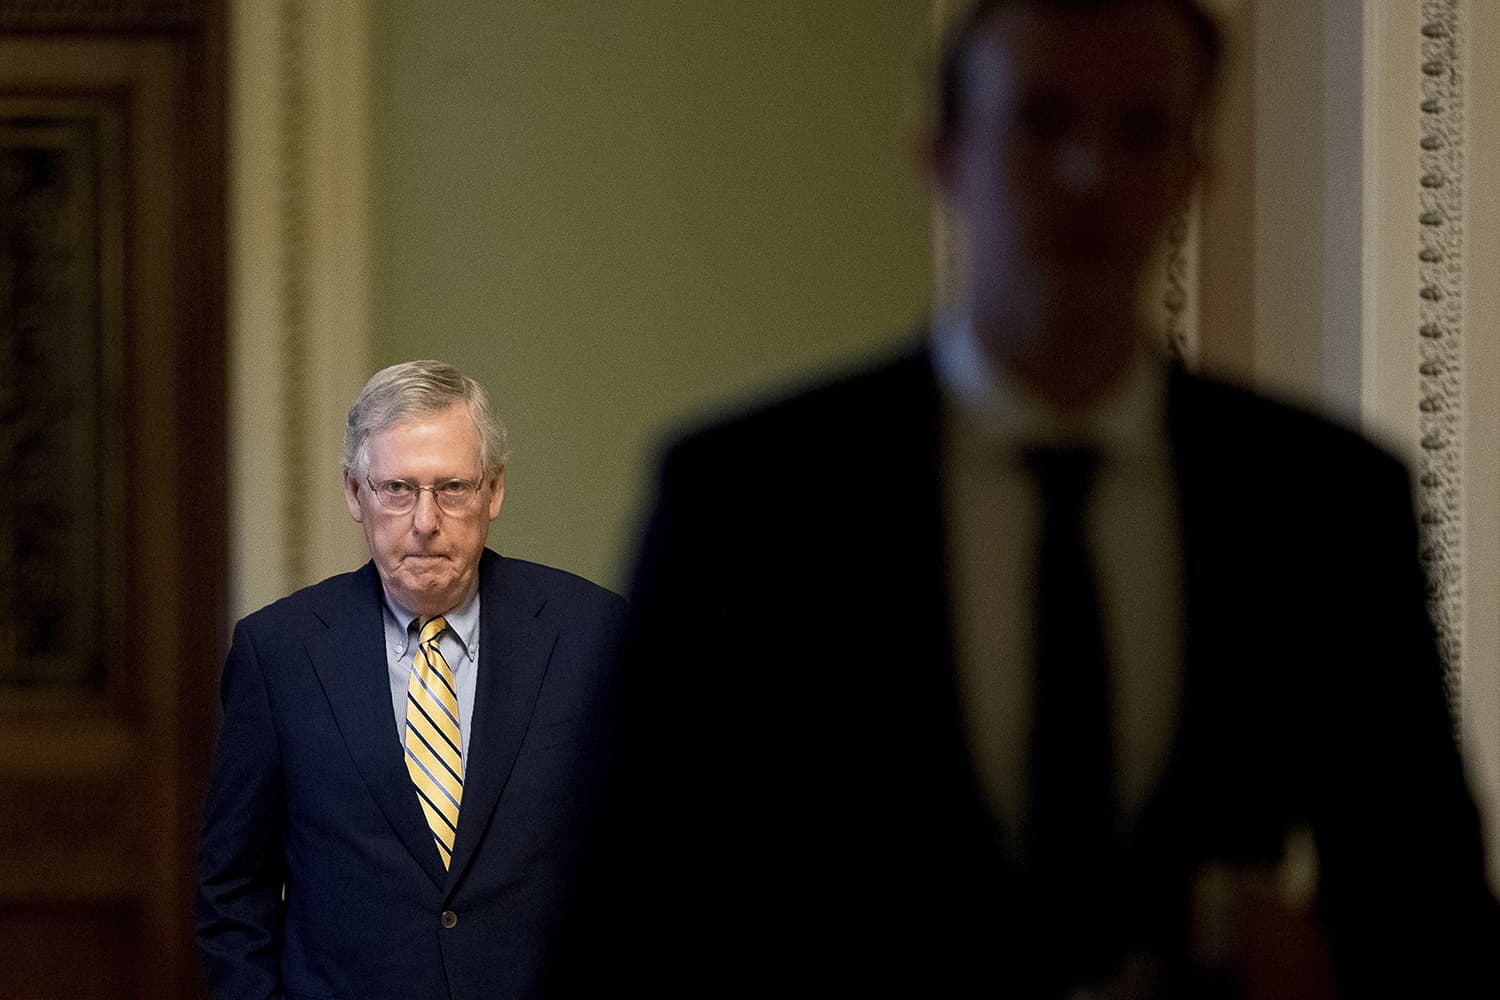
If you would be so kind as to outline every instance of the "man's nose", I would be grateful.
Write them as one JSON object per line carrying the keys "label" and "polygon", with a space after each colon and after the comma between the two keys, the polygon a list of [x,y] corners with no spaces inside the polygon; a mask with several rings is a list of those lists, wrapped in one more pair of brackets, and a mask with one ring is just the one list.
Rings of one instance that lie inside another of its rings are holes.
{"label": "man's nose", "polygon": [[437,529],[441,513],[434,494],[427,490],[419,490],[412,513],[414,529],[423,534],[430,534]]}

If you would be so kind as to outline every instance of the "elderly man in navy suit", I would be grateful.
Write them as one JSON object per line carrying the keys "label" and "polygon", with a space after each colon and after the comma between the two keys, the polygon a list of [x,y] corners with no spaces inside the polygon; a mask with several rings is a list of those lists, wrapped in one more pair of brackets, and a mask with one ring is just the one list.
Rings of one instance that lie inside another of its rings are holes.
{"label": "elderly man in navy suit", "polygon": [[222,677],[223,725],[201,839],[197,933],[216,998],[522,998],[534,995],[560,908],[571,891],[596,768],[597,716],[624,604],[619,597],[574,575],[497,554],[484,546],[504,497],[505,433],[482,386],[447,364],[418,360],[374,374],[350,409],[344,459],[345,499],[368,541],[371,562],[278,601],[239,622]]}
{"label": "elderly man in navy suit", "polygon": [[[979,0],[959,16],[946,47],[927,165],[968,246],[965,300],[901,355],[686,436],[668,451],[638,565],[621,678],[623,739],[607,859],[577,920],[579,951],[613,958],[559,968],[559,982],[647,983],[655,996],[737,995],[1106,997],[1495,996],[1500,914],[1486,887],[1478,819],[1462,772],[1425,601],[1408,482],[1398,461],[1324,418],[1174,367],[1144,334],[1141,304],[1164,232],[1200,175],[1219,45],[1216,24],[1195,0]],[[1303,871],[1309,900],[1276,898],[1280,873]]]}

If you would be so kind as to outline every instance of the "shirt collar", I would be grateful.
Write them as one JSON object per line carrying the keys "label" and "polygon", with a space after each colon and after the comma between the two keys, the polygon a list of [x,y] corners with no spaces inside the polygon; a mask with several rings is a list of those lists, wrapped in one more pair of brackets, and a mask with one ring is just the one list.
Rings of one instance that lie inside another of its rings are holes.
{"label": "shirt collar", "polygon": [[[449,629],[462,646],[466,659],[477,660],[478,653],[480,606],[478,588],[469,600],[458,607],[443,613]],[[404,637],[409,637],[421,618],[398,601],[382,586],[383,608],[388,626],[394,626],[396,631]]]}
{"label": "shirt collar", "polygon": [[970,321],[949,318],[933,324],[933,361],[938,383],[947,403],[971,424],[982,437],[997,443],[1020,447],[1039,444],[1089,444],[1108,454],[1123,455],[1164,446],[1167,379],[1167,358],[1146,344],[1137,350],[1124,377],[1105,396],[1079,411],[1063,410],[1036,396],[1007,372],[992,365],[982,349]]}

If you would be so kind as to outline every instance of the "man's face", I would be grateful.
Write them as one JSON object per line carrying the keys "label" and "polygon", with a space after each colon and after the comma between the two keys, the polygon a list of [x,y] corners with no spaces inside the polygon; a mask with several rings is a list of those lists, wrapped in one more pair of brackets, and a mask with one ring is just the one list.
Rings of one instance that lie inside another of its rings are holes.
{"label": "man's face", "polygon": [[974,40],[967,55],[963,107],[953,132],[934,143],[934,179],[958,214],[969,245],[969,289],[975,324],[982,340],[1002,354],[1032,338],[1076,334],[1080,328],[1133,328],[1144,276],[1172,216],[1184,203],[1199,166],[1194,124],[1202,99],[1199,54],[1183,18],[1162,4],[1046,9],[1044,4],[1022,4],[996,13]]}
{"label": "man's face", "polygon": [[[460,402],[446,410],[413,418],[370,436],[367,443],[369,460],[367,476],[344,475],[346,502],[352,517],[362,526],[381,579],[393,597],[413,612],[425,616],[444,613],[463,603],[477,588],[477,567],[484,548],[490,522],[499,514],[503,499],[503,472],[484,482],[479,433],[466,405]],[[461,513],[444,511],[430,491],[420,491],[414,509],[398,515],[384,510],[364,479],[377,483],[398,479],[425,487],[457,479],[480,483],[480,489],[469,508]]]}

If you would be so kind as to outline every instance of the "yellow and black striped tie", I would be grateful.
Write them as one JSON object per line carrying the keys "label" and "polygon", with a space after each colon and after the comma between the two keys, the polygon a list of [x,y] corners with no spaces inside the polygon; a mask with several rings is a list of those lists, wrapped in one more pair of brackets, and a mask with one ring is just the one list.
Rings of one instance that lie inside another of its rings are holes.
{"label": "yellow and black striped tie", "polygon": [[448,627],[445,618],[437,616],[422,623],[409,681],[406,708],[405,749],[406,764],[445,868],[450,866],[462,794],[463,776],[458,703],[454,675],[439,649],[437,638]]}

